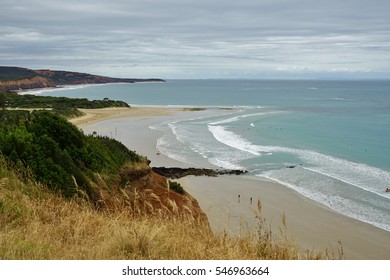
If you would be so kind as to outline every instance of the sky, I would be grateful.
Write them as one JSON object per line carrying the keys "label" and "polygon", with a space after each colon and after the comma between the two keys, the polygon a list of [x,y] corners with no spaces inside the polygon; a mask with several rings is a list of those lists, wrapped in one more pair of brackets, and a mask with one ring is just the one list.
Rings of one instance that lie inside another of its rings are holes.
{"label": "sky", "polygon": [[243,78],[256,79],[333,79],[390,78],[390,0],[242,0],[238,1],[224,0],[32,0],[0,0],[1,11],[0,22],[0,65],[25,67],[35,69],[46,69],[76,71],[116,77],[181,79],[187,78],[202,79],[206,78],[219,79]]}

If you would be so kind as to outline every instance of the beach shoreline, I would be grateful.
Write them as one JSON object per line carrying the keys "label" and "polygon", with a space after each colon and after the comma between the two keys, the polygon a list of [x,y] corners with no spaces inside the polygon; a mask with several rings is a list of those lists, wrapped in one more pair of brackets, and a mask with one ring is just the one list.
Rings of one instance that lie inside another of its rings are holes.
{"label": "beach shoreline", "polygon": [[172,114],[180,109],[175,108],[153,107],[144,107],[117,107],[113,108],[91,109],[78,109],[84,114],[83,116],[74,118],[69,120],[73,124],[81,128],[85,126],[93,124],[97,122],[112,119],[118,118],[139,117],[149,117],[165,115]]}
{"label": "beach shoreline", "polygon": [[[260,201],[262,206],[262,214],[275,230],[281,227],[282,216],[286,215],[287,225],[287,235],[294,239],[300,247],[309,249],[322,250],[327,248],[337,256],[339,244],[342,244],[345,259],[390,259],[390,232],[342,215],[299,194],[288,187],[272,181],[248,175],[240,176],[229,175],[216,177],[196,177],[190,176],[178,180],[190,194],[196,198],[208,217],[210,225],[215,232],[227,232],[234,235],[244,234],[247,230],[256,230],[256,220],[253,213],[257,211],[257,202]],[[192,166],[170,158],[159,153],[156,148],[157,139],[162,136],[160,132],[149,129],[151,125],[160,123],[165,120],[196,116],[198,112],[183,112],[183,108],[159,107],[133,107],[127,108],[89,109],[82,110],[86,115],[70,121],[86,132],[96,131],[101,134],[113,136],[130,148],[149,158],[152,166],[172,166],[185,167]],[[117,127],[121,127],[126,122],[126,131],[117,131]],[[127,130],[136,132],[129,137]]]}

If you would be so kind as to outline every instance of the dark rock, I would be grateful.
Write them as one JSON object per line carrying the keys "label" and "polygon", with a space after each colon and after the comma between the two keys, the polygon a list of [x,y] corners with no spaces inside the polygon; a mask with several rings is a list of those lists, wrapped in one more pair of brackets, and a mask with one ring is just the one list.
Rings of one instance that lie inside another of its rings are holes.
{"label": "dark rock", "polygon": [[[287,166],[286,168],[290,168],[291,169],[297,167],[298,165],[289,165],[291,166]],[[300,166],[304,165],[303,164],[299,164],[299,167]]]}
{"label": "dark rock", "polygon": [[192,168],[166,167],[152,167],[152,170],[158,174],[159,174],[165,177],[173,179],[176,179],[191,175],[196,176],[208,176],[215,177],[219,175],[239,175],[247,173],[247,171],[245,170],[220,170],[216,169],[198,168]]}

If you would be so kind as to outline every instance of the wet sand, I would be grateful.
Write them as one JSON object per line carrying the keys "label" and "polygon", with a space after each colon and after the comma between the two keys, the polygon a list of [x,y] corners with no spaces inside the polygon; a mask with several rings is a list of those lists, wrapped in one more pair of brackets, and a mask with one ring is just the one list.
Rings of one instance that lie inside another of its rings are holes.
{"label": "wet sand", "polygon": [[338,256],[338,245],[341,241],[345,259],[390,259],[390,233],[386,231],[337,213],[330,209],[306,198],[291,189],[277,183],[245,175],[243,176],[221,176],[217,178],[197,177],[189,177],[180,179],[180,183],[185,186],[186,190],[198,200],[202,209],[206,212],[213,229],[217,231],[227,230],[234,234],[244,234],[249,230],[255,230],[258,224],[254,214],[257,210],[257,202],[260,201],[262,206],[261,211],[262,215],[272,226],[274,232],[279,232],[279,229],[284,229],[282,221],[282,215],[286,216],[286,230],[287,236],[295,241],[300,247],[309,249],[320,250],[326,249]]}

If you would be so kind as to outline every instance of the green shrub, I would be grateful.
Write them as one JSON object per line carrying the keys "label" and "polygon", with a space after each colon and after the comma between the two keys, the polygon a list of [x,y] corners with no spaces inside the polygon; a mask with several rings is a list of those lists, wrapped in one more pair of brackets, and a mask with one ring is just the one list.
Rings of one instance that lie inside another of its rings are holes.
{"label": "green shrub", "polygon": [[76,127],[63,118],[49,111],[39,111],[14,113],[6,111],[4,115],[0,116],[0,151],[13,165],[21,166],[32,171],[25,174],[32,174],[34,180],[45,184],[50,188],[60,192],[68,198],[77,195],[86,196],[92,198],[96,195],[93,185],[96,173],[102,173],[109,176],[117,174],[126,163],[146,162],[144,158],[126,148],[122,143],[107,137],[100,137],[86,136]]}
{"label": "green shrub", "polygon": [[26,94],[24,95],[20,95],[16,93],[5,93],[6,100],[8,101],[8,107],[31,108],[50,108],[63,110],[63,108],[79,108],[92,109],[112,107],[130,107],[126,102],[113,100],[95,100],[91,101],[86,98],[75,98],[57,97],[37,95]]}
{"label": "green shrub", "polygon": [[175,191],[175,192],[180,194],[183,195],[185,194],[185,190],[184,189],[180,184],[181,183],[170,181],[169,182],[169,186],[171,190]]}

